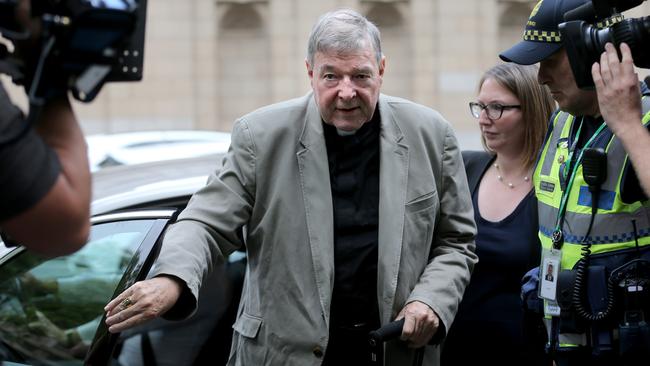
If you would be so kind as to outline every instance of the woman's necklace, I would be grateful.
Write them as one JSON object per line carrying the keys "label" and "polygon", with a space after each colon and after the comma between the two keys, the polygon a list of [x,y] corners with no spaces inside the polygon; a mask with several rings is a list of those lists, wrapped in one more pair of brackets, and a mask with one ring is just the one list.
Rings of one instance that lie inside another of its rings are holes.
{"label": "woman's necklace", "polygon": [[530,179],[528,175],[524,176],[522,182],[519,182],[515,185],[513,182],[509,181],[508,182],[504,181],[504,179],[500,170],[500,165],[496,163],[492,163],[495,168],[497,172],[497,178],[501,183],[505,185],[511,189],[513,189],[521,183],[526,183],[530,181]]}

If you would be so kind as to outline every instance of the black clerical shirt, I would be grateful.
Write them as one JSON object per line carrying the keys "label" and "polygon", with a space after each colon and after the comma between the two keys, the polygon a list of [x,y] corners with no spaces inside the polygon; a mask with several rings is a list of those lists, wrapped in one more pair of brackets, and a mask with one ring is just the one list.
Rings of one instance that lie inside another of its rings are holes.
{"label": "black clerical shirt", "polygon": [[362,323],[375,330],[379,324],[377,296],[378,228],[379,183],[379,141],[380,125],[377,112],[374,117],[352,135],[340,136],[334,126],[324,124],[329,165],[334,217],[334,250],[335,274],[331,308],[330,323],[332,327],[341,326],[355,326]]}

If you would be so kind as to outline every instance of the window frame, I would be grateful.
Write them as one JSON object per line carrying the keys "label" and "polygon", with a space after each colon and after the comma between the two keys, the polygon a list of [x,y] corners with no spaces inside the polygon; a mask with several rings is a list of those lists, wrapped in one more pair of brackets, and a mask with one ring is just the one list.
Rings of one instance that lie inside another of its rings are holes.
{"label": "window frame", "polygon": [[[168,226],[175,218],[178,212],[171,210],[156,210],[152,211],[140,211],[117,213],[102,215],[93,218],[92,225],[96,224],[137,219],[156,219],[152,226],[134,255],[112,296],[111,300],[136,282],[144,280],[157,258],[161,246],[163,233]],[[107,314],[104,314],[85,358],[84,364],[108,364],[115,349],[120,333],[109,333],[105,322]]]}
{"label": "window frame", "polygon": [[[157,209],[153,210],[143,210],[101,214],[91,218],[91,226],[97,225],[142,220],[154,220],[132,257],[117,285],[111,298],[112,299],[136,282],[145,279],[158,256],[164,231],[175,219],[180,211],[171,209]],[[84,364],[108,364],[115,349],[120,334],[109,333],[105,323],[106,314],[103,315],[84,360]],[[24,246],[13,248],[7,248],[3,254],[0,250],[0,268],[27,250]],[[5,343],[1,338],[0,343]]]}

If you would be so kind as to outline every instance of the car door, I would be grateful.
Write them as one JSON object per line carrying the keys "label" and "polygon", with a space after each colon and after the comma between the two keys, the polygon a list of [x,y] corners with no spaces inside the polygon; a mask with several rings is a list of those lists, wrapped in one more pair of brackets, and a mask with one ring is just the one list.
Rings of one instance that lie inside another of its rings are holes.
{"label": "car door", "polygon": [[79,251],[70,255],[49,259],[45,259],[20,247],[4,255],[0,260],[0,359],[17,364],[44,365],[59,365],[108,364],[117,338],[106,331],[103,308],[112,298],[137,281],[145,278],[158,252],[161,235],[173,216],[174,210],[159,210],[111,214],[95,217],[88,243]]}

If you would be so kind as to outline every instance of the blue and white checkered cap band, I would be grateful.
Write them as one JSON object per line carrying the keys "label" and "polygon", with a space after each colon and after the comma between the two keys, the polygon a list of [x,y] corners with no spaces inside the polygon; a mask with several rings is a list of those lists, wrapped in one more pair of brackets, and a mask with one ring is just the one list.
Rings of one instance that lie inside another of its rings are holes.
{"label": "blue and white checkered cap band", "polygon": [[611,26],[624,20],[624,16],[622,14],[618,14],[596,23],[596,27],[600,29],[606,28]]}
{"label": "blue and white checkered cap band", "polygon": [[528,30],[526,30],[523,35],[523,39],[527,41],[533,41],[553,43],[561,43],[561,37],[559,32],[555,31]]}
{"label": "blue and white checkered cap band", "polygon": [[[532,41],[552,43],[562,43],[560,32],[558,31],[548,31],[542,30],[526,29],[522,38],[526,41]],[[606,28],[611,26],[617,23],[622,21],[625,17],[621,14],[617,14],[600,22],[596,23],[596,27],[600,29]]]}

